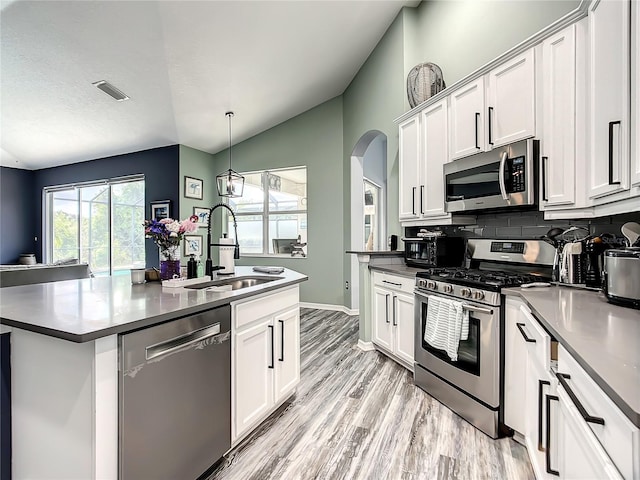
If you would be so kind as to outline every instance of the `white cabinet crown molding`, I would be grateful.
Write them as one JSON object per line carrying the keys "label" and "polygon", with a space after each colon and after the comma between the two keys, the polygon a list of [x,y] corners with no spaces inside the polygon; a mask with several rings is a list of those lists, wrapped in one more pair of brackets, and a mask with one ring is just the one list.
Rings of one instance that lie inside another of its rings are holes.
{"label": "white cabinet crown molding", "polygon": [[515,46],[457,82],[449,86],[432,97],[396,118],[394,122],[398,124],[412,117],[421,111],[446,97],[456,90],[486,74],[493,69],[531,48],[537,45],[552,35],[562,30],[566,27],[587,16],[589,4],[592,0],[582,0],[580,4],[572,11]]}

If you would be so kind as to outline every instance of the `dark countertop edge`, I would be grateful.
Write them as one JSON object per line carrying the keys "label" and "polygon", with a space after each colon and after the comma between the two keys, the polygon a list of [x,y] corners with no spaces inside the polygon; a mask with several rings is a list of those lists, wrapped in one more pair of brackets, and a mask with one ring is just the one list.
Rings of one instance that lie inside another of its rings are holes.
{"label": "dark countertop edge", "polygon": [[558,333],[544,318],[537,310],[521,293],[519,289],[502,289],[503,295],[512,295],[517,296],[529,306],[537,319],[544,327],[573,357],[577,362],[593,380],[605,393],[612,401],[636,427],[640,428],[640,412],[637,412],[620,397],[599,374],[597,374],[583,358],[572,348],[571,344]]}
{"label": "dark countertop edge", "polygon": [[379,251],[364,251],[348,250],[344,253],[351,254],[363,255],[378,256],[398,256],[400,257],[404,255],[404,252],[399,250],[393,251],[389,250]]}
{"label": "dark countertop edge", "polygon": [[242,292],[230,297],[216,298],[210,301],[189,307],[182,308],[174,311],[133,321],[129,323],[114,326],[82,334],[76,334],[64,331],[53,329],[0,317],[0,324],[44,335],[77,343],[84,343],[116,334],[122,334],[148,327],[186,316],[195,314],[228,304],[242,299],[295,285],[308,280],[308,275],[304,277],[287,281],[276,285],[269,283],[260,285],[258,290]]}
{"label": "dark countertop edge", "polygon": [[386,273],[390,273],[407,278],[415,278],[416,272],[425,270],[420,268],[414,267],[409,267],[403,264],[402,265],[396,264],[377,264],[375,265],[369,265],[369,270],[374,270]]}

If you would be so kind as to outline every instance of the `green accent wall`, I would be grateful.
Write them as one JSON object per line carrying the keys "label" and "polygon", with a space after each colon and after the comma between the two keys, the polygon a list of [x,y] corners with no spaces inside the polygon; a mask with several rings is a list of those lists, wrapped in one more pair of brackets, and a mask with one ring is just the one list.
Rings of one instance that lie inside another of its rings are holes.
{"label": "green accent wall", "polygon": [[[219,201],[217,193],[215,181],[216,171],[214,168],[214,155],[182,145],[179,145],[179,193],[180,197],[179,204],[179,219],[182,220],[187,218],[193,214],[193,207],[198,207],[209,208]],[[184,176],[196,177],[203,180],[203,199],[200,200],[184,197]],[[206,258],[206,248],[204,247],[206,240],[206,228],[199,228],[192,234],[197,235],[202,235],[203,239],[203,263]],[[185,265],[189,258],[183,256],[180,264]],[[181,242],[182,255],[184,252],[184,242]]]}
{"label": "green accent wall", "polygon": [[446,84],[452,85],[573,10],[580,4],[579,0],[566,1],[496,0],[489,1],[467,0],[428,0],[421,3],[415,11],[418,26],[408,33],[407,41],[413,46],[406,51],[408,63],[405,67],[405,77],[413,66],[425,62],[432,62],[441,67]]}
{"label": "green accent wall", "polygon": [[[351,279],[351,261],[345,251],[350,249],[351,210],[350,199],[350,175],[351,153],[362,136],[371,131],[381,131],[387,138],[387,235],[403,233],[398,218],[398,129],[393,120],[409,109],[406,93],[406,78],[410,69],[417,64],[429,61],[441,66],[448,86],[455,83],[577,7],[580,1],[528,1],[426,0],[416,8],[403,8],[360,69],[342,95],[238,144],[233,147],[233,168],[237,171],[252,171],[306,165],[308,178],[308,258],[245,257],[238,260],[238,265],[281,265],[307,274],[310,280],[301,285],[301,298],[303,302],[351,306],[350,291],[345,289],[345,281]],[[228,169],[228,154],[226,150],[212,156],[187,147],[180,147],[180,218],[191,214],[193,205],[210,206],[219,202],[215,189],[215,174]],[[183,197],[183,178],[185,173],[205,180],[205,198],[201,203]],[[214,239],[219,236],[222,215],[216,211]],[[241,111],[235,121],[241,122]]]}
{"label": "green accent wall", "polygon": [[[310,279],[300,285],[301,302],[307,302],[342,306],[344,302],[343,289],[344,285],[342,265],[347,261],[342,233],[349,228],[343,217],[344,193],[342,168],[343,146],[343,102],[340,96],[234,146],[232,150],[233,169],[242,172],[300,166],[307,166],[308,201],[307,205],[308,245],[306,258],[260,257],[242,257],[235,265],[278,265],[306,274]],[[215,172],[228,169],[228,151],[224,150],[214,156]],[[222,215],[215,211],[214,223],[219,226]],[[242,122],[242,117],[239,113],[235,119],[236,123]]]}

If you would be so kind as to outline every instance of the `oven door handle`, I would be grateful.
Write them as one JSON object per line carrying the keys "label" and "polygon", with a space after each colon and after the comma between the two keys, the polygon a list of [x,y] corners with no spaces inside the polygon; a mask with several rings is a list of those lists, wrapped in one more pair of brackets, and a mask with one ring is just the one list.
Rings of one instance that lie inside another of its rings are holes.
{"label": "oven door handle", "polygon": [[[480,313],[489,315],[493,315],[494,311],[493,309],[477,306],[465,304],[462,304],[462,308],[467,311]],[[414,294],[419,297],[428,299],[429,295],[422,292],[418,290],[414,290]]]}
{"label": "oven door handle", "polygon": [[464,304],[462,306],[463,310],[466,310],[470,312],[476,312],[491,315],[493,314],[493,310],[487,308],[475,306]]}
{"label": "oven door handle", "polygon": [[507,158],[508,158],[508,154],[505,150],[501,155],[499,170],[499,184],[500,190],[503,200],[508,201],[509,199],[506,189],[504,170]]}

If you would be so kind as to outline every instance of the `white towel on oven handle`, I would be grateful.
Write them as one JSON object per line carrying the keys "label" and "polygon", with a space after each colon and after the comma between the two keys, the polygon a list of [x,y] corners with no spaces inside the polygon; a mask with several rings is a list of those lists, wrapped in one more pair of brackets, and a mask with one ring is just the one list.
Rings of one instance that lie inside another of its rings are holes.
{"label": "white towel on oven handle", "polygon": [[445,350],[452,361],[457,361],[459,342],[468,338],[469,322],[468,310],[464,309],[462,303],[454,300],[436,296],[429,296],[428,301],[427,316],[425,324],[425,330],[424,339],[427,343],[435,348]]}

